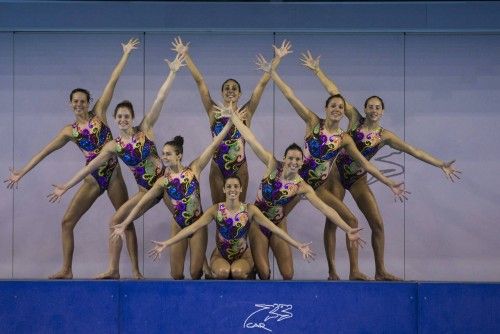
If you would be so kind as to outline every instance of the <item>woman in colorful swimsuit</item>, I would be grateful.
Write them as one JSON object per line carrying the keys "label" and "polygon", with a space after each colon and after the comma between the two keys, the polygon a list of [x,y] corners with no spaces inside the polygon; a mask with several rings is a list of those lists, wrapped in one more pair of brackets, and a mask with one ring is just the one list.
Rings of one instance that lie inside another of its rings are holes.
{"label": "woman in colorful swimsuit", "polygon": [[[369,161],[384,145],[411,155],[424,162],[442,169],[448,179],[453,182],[460,172],[453,167],[454,160],[447,162],[441,160],[417,148],[413,147],[402,140],[392,132],[381,127],[380,120],[384,113],[384,102],[379,96],[373,96],[366,99],[364,106],[365,117],[363,117],[355,107],[347,103],[345,114],[349,120],[348,132],[363,156]],[[345,152],[341,152],[336,161],[337,168],[333,170],[332,175],[336,180],[327,184],[339,199],[343,200],[346,190],[350,192],[357,205],[367,220],[372,232],[371,238],[375,262],[375,280],[400,280],[400,278],[393,275],[386,271],[384,260],[384,247],[385,241],[383,220],[373,193],[368,185],[366,171]],[[340,94],[336,84],[321,70],[319,63],[319,57],[314,58],[308,50],[307,54],[303,54],[301,59],[304,66],[313,71],[330,94]],[[335,252],[335,236],[336,226],[326,223],[330,227],[325,234],[332,258]],[[330,270],[335,272],[333,265]]]}
{"label": "woman in colorful swimsuit", "polygon": [[[284,207],[295,199],[304,196],[310,203],[333,221],[337,225],[346,232],[348,238],[354,247],[364,242],[359,236],[359,228],[352,228],[343,221],[341,217],[318,197],[312,187],[305,182],[299,174],[304,158],[302,149],[295,143],[291,145],[285,150],[284,161],[277,160],[270,151],[265,150],[252,132],[241,120],[243,116],[233,112],[231,114],[231,119],[243,137],[250,145],[258,157],[267,167],[258,189],[255,205],[271,222],[284,231],[287,232],[287,222]],[[257,271],[261,279],[270,279],[269,246],[275,255],[279,269],[283,279],[288,280],[293,278],[293,261],[289,246],[283,239],[279,238],[266,227],[253,225],[249,234],[252,253]]]}
{"label": "woman in colorful swimsuit", "polygon": [[[123,222],[115,226],[112,236],[115,240],[119,236],[124,237],[124,232],[129,225],[149,208],[157,203],[157,198],[163,197],[168,208],[173,215],[174,221],[171,225],[171,235],[175,236],[194,222],[204,213],[201,206],[199,179],[202,171],[208,163],[219,145],[230,129],[233,124],[229,121],[201,155],[187,166],[182,165],[183,147],[183,138],[178,136],[164,144],[162,159],[166,168],[163,176],[158,179],[152,187],[130,212]],[[171,277],[175,279],[183,279],[185,258],[188,245],[190,249],[190,273],[192,279],[201,279],[207,244],[207,229],[206,227],[191,235],[189,239],[174,245],[170,254]]]}
{"label": "woman in colorful swimsuit", "polygon": [[[10,177],[6,181],[8,188],[16,187],[20,179],[51,153],[61,148],[69,142],[74,142],[81,150],[88,165],[99,153],[105,144],[112,141],[112,135],[107,123],[106,112],[113,95],[116,84],[127,62],[129,55],[139,44],[139,40],[134,38],[129,40],[127,44],[122,44],[123,54],[120,60],[114,69],[108,82],[105,87],[101,97],[96,102],[93,108],[89,112],[90,94],[87,90],[80,88],[74,89],[70,95],[70,105],[76,119],[74,123],[66,126],[58,133],[56,137],[29,161],[24,167],[17,171],[11,169]],[[89,209],[98,197],[106,191],[111,202],[116,210],[128,199],[127,190],[116,157],[101,161],[93,173],[87,176],[81,186],[73,197],[62,219],[62,238],[63,262],[61,270],[50,276],[51,279],[69,279],[73,278],[72,265],[74,246],[74,229],[79,220]],[[127,246],[131,260],[134,276],[140,276],[138,264],[137,245],[137,239],[135,231],[132,225],[126,234]]]}
{"label": "woman in colorful swimsuit", "polygon": [[[390,188],[396,197],[403,201],[406,197],[403,183],[397,183],[384,176],[377,168],[364,158],[362,154],[358,151],[352,139],[342,131],[339,125],[344,114],[345,104],[344,98],[339,94],[330,96],[325,102],[325,120],[319,117],[301,102],[290,87],[283,81],[274,68],[261,57],[259,67],[265,71],[271,71],[271,77],[283,94],[306,124],[306,130],[304,156],[304,163],[299,172],[301,176],[316,192],[320,198],[337,212],[347,224],[353,228],[357,228],[358,224],[357,220],[347,207],[325,187],[325,183],[338,153],[343,149],[368,172]],[[367,276],[360,272],[358,265],[358,249],[346,240],[349,252],[350,268],[349,280],[367,280]],[[298,201],[298,197],[285,208],[285,213],[289,212]],[[332,271],[330,266],[329,279],[338,279],[336,273]],[[332,227],[327,225],[326,230]],[[330,257],[327,253],[327,257],[330,262]]]}
{"label": "woman in colorful swimsuit", "polygon": [[158,259],[165,248],[173,245],[183,239],[197,233],[198,229],[205,228],[213,219],[216,223],[216,247],[211,258],[211,267],[214,277],[218,279],[247,279],[252,277],[253,263],[247,240],[248,231],[254,221],[268,229],[301,252],[305,260],[313,259],[313,254],[308,244],[300,243],[293,239],[284,231],[275,225],[254,205],[240,202],[239,198],[242,191],[240,179],[236,176],[230,176],[225,180],[223,191],[226,197],[225,201],[212,206],[195,222],[170,239],[162,242],[152,241],[157,246],[148,253],[154,260]]}
{"label": "woman in colorful swimsuit", "polygon": [[[133,173],[139,188],[137,193],[121,206],[111,219],[110,223],[111,227],[121,222],[163,173],[164,168],[154,143],[154,136],[153,127],[158,118],[167,95],[171,88],[177,72],[182,65],[183,56],[177,55],[174,61],[168,63],[170,71],[165,81],[161,87],[151,108],[138,126],[134,127],[133,122],[135,113],[132,104],[128,101],[124,101],[115,106],[114,117],[120,131],[120,136],[113,141],[107,143],[96,158],[84,168],[79,171],[66,183],[62,185],[55,185],[53,193],[49,195],[49,201],[54,202],[58,201],[63,194],[95,170],[105,161],[117,156],[130,168]],[[110,260],[108,270],[96,277],[102,279],[116,279],[120,278],[119,269],[119,254],[115,249],[121,249],[121,240],[117,241],[110,240],[109,245]],[[138,272],[133,274],[137,278],[142,278],[142,274]]]}
{"label": "woman in colorful swimsuit", "polygon": [[[212,201],[214,204],[224,201],[224,197],[220,190],[223,188],[225,178],[234,175],[238,175],[242,182],[242,187],[241,200],[245,201],[248,183],[248,170],[244,147],[244,142],[237,130],[233,127],[214,155],[210,168],[210,182]],[[202,75],[192,60],[188,52],[188,47],[189,43],[184,44],[180,38],[176,38],[172,44],[174,50],[186,56],[186,63],[197,85],[202,101],[203,105],[208,116],[213,136],[217,135],[228,121],[228,117],[221,117],[216,110],[216,104],[213,100]],[[247,123],[250,127],[252,117],[257,108],[266,85],[270,79],[269,73],[264,73],[260,79],[251,95],[250,100],[243,105],[243,109],[247,110]],[[227,107],[231,102],[236,111],[239,99],[241,95],[241,88],[239,83],[233,79],[227,79],[222,85],[222,93],[223,105]],[[277,66],[281,60],[281,58],[290,53],[291,44],[284,40],[280,48],[273,46],[275,51],[275,57],[272,65]]]}

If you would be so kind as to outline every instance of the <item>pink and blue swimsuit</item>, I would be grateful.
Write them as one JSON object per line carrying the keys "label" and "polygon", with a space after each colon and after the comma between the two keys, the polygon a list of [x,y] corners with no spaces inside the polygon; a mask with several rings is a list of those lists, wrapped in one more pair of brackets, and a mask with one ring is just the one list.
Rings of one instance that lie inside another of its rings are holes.
{"label": "pink and blue swimsuit", "polygon": [[[245,142],[240,133],[233,124],[231,129],[218,147],[213,157],[213,161],[216,163],[225,179],[236,174],[241,166],[245,163],[246,159],[244,148]],[[221,132],[229,120],[229,117],[223,117],[217,116],[211,127],[212,136],[215,137]]]}
{"label": "pink and blue swimsuit", "polygon": [[300,176],[310,185],[316,190],[319,187],[325,182],[332,167],[334,160],[339,152],[339,148],[342,143],[342,137],[343,133],[339,134],[334,134],[327,132],[324,128],[325,119],[321,119],[315,127],[310,135],[305,138],[304,163],[299,172]]}
{"label": "pink and blue swimsuit", "polygon": [[[367,132],[362,129],[362,125],[364,124],[365,118],[360,118],[359,122],[356,128],[350,131],[349,132],[361,154],[369,161],[380,149],[383,145],[381,135],[384,129],[381,127],[371,132]],[[340,176],[341,183],[345,189],[349,189],[357,180],[364,176],[367,172],[355,161],[351,157],[348,153],[342,150],[337,159],[336,163]]]}
{"label": "pink and blue swimsuit", "polygon": [[164,185],[165,191],[169,198],[173,209],[174,218],[179,227],[184,228],[196,221],[203,213],[201,205],[200,192],[200,186],[198,181],[191,169],[188,167],[182,170],[178,173],[166,172]]}
{"label": "pink and blue swimsuit", "polygon": [[[282,178],[283,168],[283,162],[278,162],[277,168],[266,177],[261,180],[257,194],[255,205],[262,211],[265,216],[275,224],[279,224],[284,217],[283,207],[294,199],[297,194],[299,189],[299,185],[303,180],[299,175],[293,180],[286,180]],[[262,226],[259,226],[261,231],[269,238],[273,234],[270,230]]]}
{"label": "pink and blue swimsuit", "polygon": [[215,221],[216,223],[216,245],[221,255],[230,263],[231,263],[241,258],[248,247],[247,237],[250,225],[247,204],[241,203],[238,211],[232,212],[226,208],[225,203],[219,203]]}
{"label": "pink and blue swimsuit", "polygon": [[[83,153],[86,159],[86,165],[90,163],[100,152],[105,144],[113,139],[109,127],[103,123],[101,119],[92,113],[90,113],[91,117],[87,124],[82,127],[76,122],[72,124],[72,141],[74,141]],[[106,162],[101,165],[98,169],[91,173],[91,174],[97,182],[99,186],[101,194],[108,189],[113,172],[118,163],[116,156],[113,156]]]}
{"label": "pink and blue swimsuit", "polygon": [[130,140],[125,140],[120,137],[116,138],[116,153],[122,160],[132,171],[136,180],[137,184],[147,190],[151,189],[157,179],[163,174],[164,168],[159,156],[154,142],[147,138],[144,132],[143,132],[134,127],[135,132]]}

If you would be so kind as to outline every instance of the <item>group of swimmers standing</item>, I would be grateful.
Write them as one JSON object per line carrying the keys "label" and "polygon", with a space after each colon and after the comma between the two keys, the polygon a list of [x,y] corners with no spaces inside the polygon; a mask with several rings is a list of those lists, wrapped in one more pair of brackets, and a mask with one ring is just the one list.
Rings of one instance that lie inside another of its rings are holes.
{"label": "group of swimmers standing", "polygon": [[[58,202],[65,192],[81,182],[62,219],[63,264],[61,270],[48,277],[54,279],[71,279],[74,244],[74,228],[82,216],[102,193],[107,192],[116,213],[110,218],[109,263],[108,270],[96,277],[102,279],[116,279],[120,277],[119,262],[123,239],[126,243],[132,266],[132,276],[137,279],[144,278],[139,269],[137,238],[133,221],[162,200],[172,214],[172,237],[165,241],[154,241],[154,248],[148,253],[155,260],[170,246],[171,278],[183,279],[185,256],[190,249],[190,277],[199,280],[204,273],[207,278],[230,279],[270,278],[269,249],[274,253],[282,279],[292,279],[294,274],[290,245],[299,250],[306,261],[315,256],[308,244],[294,239],[287,234],[287,216],[302,197],[326,216],[324,239],[330,280],[339,280],[335,265],[335,233],[338,226],[345,232],[350,264],[349,280],[369,280],[358,267],[358,248],[364,244],[356,218],[343,202],[346,190],[351,193],[357,205],[367,220],[372,232],[371,241],[375,260],[375,280],[400,280],[386,270],[384,262],[384,234],[383,221],[376,201],[367,181],[367,172],[389,187],[397,200],[405,201],[407,193],[402,182],[396,182],[386,177],[369,161],[383,145],[387,145],[441,169],[452,182],[460,172],[453,167],[454,161],[444,162],[408,144],[379,124],[384,112],[384,102],[379,96],[366,98],[363,115],[341,95],[336,85],[320,68],[319,57],[314,58],[309,51],[301,56],[301,63],[316,75],[330,95],[325,104],[325,114],[322,118],[306,107],[276,71],[283,57],[291,53],[291,44],[287,41],[274,48],[274,58],[269,62],[260,54],[256,62],[262,74],[248,101],[239,107],[241,89],[237,80],[229,79],[222,84],[222,104],[215,103],[201,73],[190,56],[188,44],[177,38],[171,43],[177,56],[168,62],[169,73],[159,90],[153,104],[138,125],[134,125],[135,111],[131,101],[122,101],[115,107],[113,115],[120,134],[114,140],[107,121],[107,111],[117,83],[130,55],[139,45],[139,40],[133,38],[123,45],[123,55],[115,67],[101,96],[90,110],[90,92],[79,87],[70,92],[70,104],[76,121],[64,127],[57,136],[19,170],[12,170],[6,182],[8,188],[16,187],[21,178],[47,156],[72,141],[81,149],[87,164],[64,184],[56,185],[48,197],[50,202]],[[155,145],[154,127],[177,73],[183,66],[187,67],[195,80],[210,124],[213,140],[198,157],[188,164],[183,163],[183,137],[177,136],[164,144],[159,154]],[[250,128],[251,121],[267,84],[272,79],[306,125],[304,148],[294,143],[288,146],[280,160],[260,143]],[[245,202],[249,176],[244,143],[249,145],[266,168],[261,179],[254,204]],[[210,162],[210,184],[213,206],[204,211],[201,205],[199,175]],[[131,169],[139,190],[129,198],[118,162],[118,157]],[[207,262],[206,253],[208,235],[207,226],[213,220],[216,224],[216,246]],[[348,130],[340,129],[340,122],[345,115],[349,121]]]}

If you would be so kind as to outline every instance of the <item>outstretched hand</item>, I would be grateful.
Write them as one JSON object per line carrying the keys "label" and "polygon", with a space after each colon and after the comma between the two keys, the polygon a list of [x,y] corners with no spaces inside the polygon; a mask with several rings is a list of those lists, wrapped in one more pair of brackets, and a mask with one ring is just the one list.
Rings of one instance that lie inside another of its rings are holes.
{"label": "outstretched hand", "polygon": [[238,109],[234,111],[233,110],[233,102],[231,101],[227,107],[221,104],[216,104],[214,107],[217,119],[218,118],[222,117],[226,117],[230,118],[234,115],[236,116],[243,121],[247,120],[248,112],[244,105]]}
{"label": "outstretched hand", "polygon": [[122,223],[120,224],[118,224],[111,227],[113,230],[113,231],[110,236],[110,240],[116,240],[119,238],[121,238],[123,240],[125,240],[125,232],[126,226]]}
{"label": "outstretched hand", "polygon": [[458,180],[460,179],[459,174],[463,173],[459,170],[455,169],[453,165],[455,162],[455,160],[453,160],[443,164],[443,166],[441,166],[442,171],[443,171],[448,179],[452,182],[456,181],[452,178],[455,177],[457,181]]}
{"label": "outstretched hand", "polygon": [[267,73],[270,73],[271,71],[271,63],[268,62],[262,54],[258,54],[257,57],[257,59],[255,63],[256,64],[258,69],[263,71]]}
{"label": "outstretched hand", "polygon": [[363,248],[366,243],[366,241],[365,240],[361,238],[360,234],[359,232],[364,228],[351,228],[347,233],[348,238],[351,246]]}
{"label": "outstretched hand", "polygon": [[177,54],[174,60],[172,61],[167,60],[169,59],[165,59],[165,61],[168,65],[171,71],[173,72],[177,72],[180,68],[181,67],[186,65],[185,62],[184,64],[185,56],[184,54]]}
{"label": "outstretched hand", "polygon": [[175,40],[171,43],[173,47],[171,50],[175,51],[179,54],[184,54],[188,53],[190,43],[188,41],[185,45],[184,43],[179,36],[173,39]]}
{"label": "outstretched hand", "polygon": [[139,47],[140,42],[138,38],[131,38],[126,44],[122,43],[121,44],[123,49],[123,53],[126,54],[128,54],[133,50],[137,49],[138,45]]}
{"label": "outstretched hand", "polygon": [[305,259],[309,263],[312,259],[313,261],[316,254],[315,254],[310,247],[311,242],[307,243],[305,243],[299,244],[298,249],[302,254],[304,261]]}
{"label": "outstretched hand", "polygon": [[315,73],[319,71],[320,55],[316,58],[314,58],[309,50],[305,53],[307,54],[302,53],[300,60],[301,60],[303,66],[304,66],[315,72]]}
{"label": "outstretched hand", "polygon": [[4,183],[7,183],[7,188],[9,189],[18,188],[18,183],[21,178],[22,177],[20,172],[16,171],[12,168],[9,168],[10,173],[9,178],[4,180]]}
{"label": "outstretched hand", "polygon": [[401,183],[393,183],[390,187],[394,195],[394,200],[395,202],[399,199],[400,202],[403,202],[408,199],[406,195],[412,193],[405,190],[404,182],[399,182]]}
{"label": "outstretched hand", "polygon": [[279,58],[282,58],[287,55],[294,52],[291,49],[292,46],[290,41],[287,41],[285,38],[279,48],[275,45],[273,45],[274,53],[275,51],[275,56]]}
{"label": "outstretched hand", "polygon": [[52,203],[59,202],[62,196],[68,189],[63,185],[57,185],[53,184],[54,189],[53,189],[52,193],[48,194],[47,197],[50,203],[51,202]]}
{"label": "outstretched hand", "polygon": [[155,244],[155,247],[152,249],[148,251],[148,256],[152,258],[154,262],[160,259],[162,251],[165,249],[166,245],[166,242],[152,241],[153,244]]}

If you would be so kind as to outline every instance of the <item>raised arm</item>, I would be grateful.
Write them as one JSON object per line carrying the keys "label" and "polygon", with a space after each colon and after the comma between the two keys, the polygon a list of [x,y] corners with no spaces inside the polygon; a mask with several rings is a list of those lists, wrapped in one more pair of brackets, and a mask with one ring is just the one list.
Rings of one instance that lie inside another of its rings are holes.
{"label": "raised arm", "polygon": [[200,218],[190,225],[184,228],[180,231],[173,237],[169,239],[162,242],[156,241],[152,241],[156,246],[148,252],[148,255],[153,258],[153,262],[157,260],[161,257],[161,253],[165,248],[170,246],[188,237],[197,231],[204,226],[208,225],[215,217],[217,209],[217,205],[214,205],[207,210]]}
{"label": "raised arm", "polygon": [[172,43],[173,47],[172,49],[178,53],[184,55],[186,64],[192,75],[198,88],[203,105],[208,115],[210,116],[210,112],[215,104],[211,98],[209,90],[200,71],[199,70],[192,60],[189,54],[189,42],[184,44],[180,37],[176,37]]}
{"label": "raised arm", "polygon": [[271,76],[274,81],[287,100],[288,100],[297,113],[306,123],[309,128],[313,128],[319,121],[319,117],[303,104],[298,98],[295,94],[293,90],[283,81],[276,71],[271,70]]}
{"label": "raised arm", "polygon": [[163,84],[160,88],[158,92],[155,100],[152,106],[148,112],[144,117],[140,125],[140,129],[148,134],[149,137],[153,137],[151,130],[158,119],[163,106],[165,100],[171,88],[177,72],[183,64],[184,59],[184,55],[177,54],[175,59],[171,62],[167,59],[165,59],[169,67],[170,71],[166,79]]}
{"label": "raised arm", "polygon": [[365,241],[360,237],[359,232],[362,228],[352,228],[340,217],[338,213],[329,206],[318,197],[312,187],[306,184],[302,183],[301,186],[301,191],[313,206],[324,214],[327,218],[333,222],[343,230],[347,235],[350,241],[354,245],[363,247]]}
{"label": "raised arm", "polygon": [[302,253],[304,260],[313,259],[315,254],[312,251],[309,246],[310,243],[301,243],[292,238],[284,231],[271,222],[255,205],[249,204],[248,205],[249,218],[252,219],[260,225],[265,227],[285,241],[289,244],[297,249]]}
{"label": "raised arm", "polygon": [[[320,67],[320,56],[314,58],[309,50],[301,55],[301,59],[302,65],[311,70],[318,78],[324,87],[330,95],[341,94],[337,86],[334,81],[327,76]],[[345,99],[347,104],[345,110],[345,114],[349,121],[349,129],[355,127],[358,123],[361,115],[357,109]]]}
{"label": "raised arm", "polygon": [[101,151],[91,162],[81,169],[68,181],[64,184],[60,185],[53,184],[54,189],[52,193],[47,196],[50,202],[54,203],[59,201],[63,194],[84,179],[88,175],[94,171],[98,168],[110,158],[115,152],[115,148],[116,144],[115,141],[110,141],[104,145]]}
{"label": "raised arm", "polygon": [[159,200],[157,199],[162,195],[163,191],[163,186],[165,179],[164,177],[159,177],[156,181],[152,188],[146,192],[146,193],[139,201],[130,212],[123,222],[119,224],[113,226],[113,231],[110,237],[112,239],[122,237],[123,240],[125,236],[124,232],[127,226],[146,212],[148,207],[149,209],[152,204],[157,204],[154,202]]}
{"label": "raised arm", "polygon": [[395,196],[395,201],[397,197],[400,201],[407,200],[406,194],[410,192],[407,192],[404,188],[404,182],[397,183],[383,175],[380,171],[361,154],[357,148],[354,142],[350,136],[345,133],[342,138],[344,143],[343,146],[347,152],[355,161],[359,163],[361,167],[376,178],[381,182],[389,187]]}
{"label": "raised arm", "polygon": [[445,175],[450,181],[454,182],[453,176],[454,178],[459,179],[461,178],[457,175],[461,173],[461,171],[454,168],[453,164],[456,160],[452,160],[448,162],[443,161],[420,149],[414,147],[402,140],[396,135],[388,130],[384,130],[382,134],[384,142],[392,148],[399,151],[409,154],[422,161],[439,168],[443,171]]}
{"label": "raised arm", "polygon": [[71,126],[67,126],[61,130],[45,147],[34,156],[30,160],[30,161],[19,170],[14,170],[13,168],[9,168],[10,172],[9,178],[4,180],[4,183],[7,183],[7,188],[11,189],[18,186],[20,179],[32,169],[41,161],[47,156],[53,152],[61,148],[67,143],[71,140]]}
{"label": "raised arm", "polygon": [[[248,103],[248,115],[249,121],[253,116],[259,103],[262,95],[267,84],[271,78],[271,76],[269,72],[264,71],[259,81],[253,91],[250,99]],[[275,54],[271,64],[271,68],[276,69],[280,63],[283,57],[291,53],[291,44],[288,40],[284,40],[279,48],[275,45],[273,45],[274,52]]]}
{"label": "raised arm", "polygon": [[229,120],[224,127],[220,133],[215,137],[213,139],[210,145],[203,151],[201,155],[190,164],[190,166],[196,176],[199,177],[200,173],[206,166],[211,159],[213,155],[222,141],[227,135],[233,124],[231,120]]}
{"label": "raised arm", "polygon": [[135,38],[132,38],[125,44],[122,43],[123,54],[121,58],[118,63],[113,70],[109,79],[100,97],[94,106],[94,110],[97,116],[107,125],[106,111],[111,101],[114,91],[117,82],[127,62],[129,56],[132,51],[136,49],[139,44],[139,39]]}
{"label": "raised arm", "polygon": [[269,167],[270,163],[275,163],[275,159],[272,153],[264,148],[250,129],[250,128],[245,125],[242,119],[244,119],[245,115],[243,110],[239,110],[235,112],[230,112],[230,116],[232,121],[246,142],[248,142],[255,153],[264,164]]}

